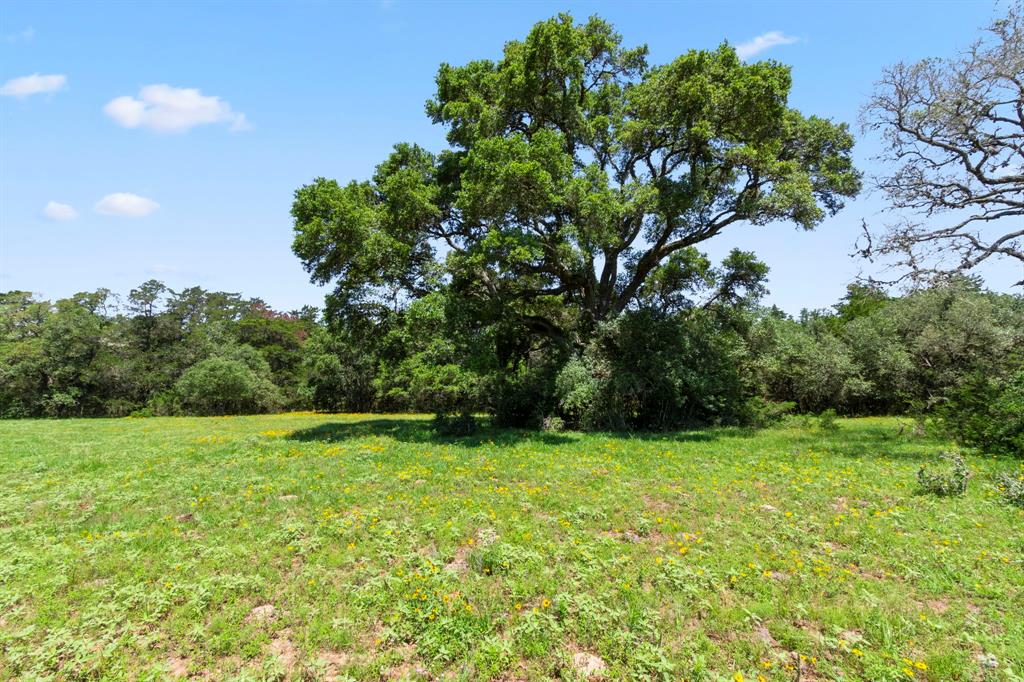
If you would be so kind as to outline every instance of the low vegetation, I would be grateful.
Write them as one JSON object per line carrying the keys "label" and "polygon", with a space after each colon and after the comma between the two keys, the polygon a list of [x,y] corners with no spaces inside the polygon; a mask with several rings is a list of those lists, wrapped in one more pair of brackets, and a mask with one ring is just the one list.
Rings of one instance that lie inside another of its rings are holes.
{"label": "low vegetation", "polygon": [[284,414],[246,417],[9,421],[0,423],[0,610],[0,677],[7,679],[163,679],[190,676],[243,680],[507,679],[892,680],[1012,680],[1024,673],[1024,509],[1009,503],[1024,472],[1020,460],[963,455],[972,480],[961,496],[937,496],[920,490],[915,473],[951,445],[917,432],[906,418],[798,420],[760,431],[726,428],[630,436],[493,429],[484,421],[473,435],[438,437],[427,417]]}

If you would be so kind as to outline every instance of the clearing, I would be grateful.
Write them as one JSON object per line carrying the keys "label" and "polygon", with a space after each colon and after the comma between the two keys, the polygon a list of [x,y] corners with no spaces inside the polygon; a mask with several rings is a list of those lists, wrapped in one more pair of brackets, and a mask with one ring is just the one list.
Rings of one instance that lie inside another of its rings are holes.
{"label": "clearing", "polygon": [[1005,504],[989,482],[993,471],[1024,473],[1022,462],[968,456],[974,475],[966,497],[945,499],[917,493],[915,472],[948,444],[915,435],[909,420],[841,419],[835,432],[810,421],[762,431],[720,429],[635,436],[488,430],[473,438],[436,438],[424,416],[284,414],[266,417],[0,421],[0,679],[498,679],[879,680],[1023,679],[1024,661],[1024,511]]}

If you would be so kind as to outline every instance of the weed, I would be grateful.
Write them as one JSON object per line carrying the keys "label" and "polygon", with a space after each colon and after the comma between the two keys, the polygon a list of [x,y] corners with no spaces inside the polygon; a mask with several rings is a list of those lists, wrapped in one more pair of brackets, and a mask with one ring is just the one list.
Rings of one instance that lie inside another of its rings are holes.
{"label": "weed", "polygon": [[1015,476],[1008,473],[1003,473],[998,476],[996,480],[998,489],[1005,501],[1013,505],[1024,508],[1024,474]]}
{"label": "weed", "polygon": [[917,474],[918,483],[924,492],[940,496],[961,496],[966,492],[969,478],[971,474],[962,456],[957,453],[944,453],[939,460],[946,462],[948,466],[938,471],[931,471],[927,466],[922,464]]}

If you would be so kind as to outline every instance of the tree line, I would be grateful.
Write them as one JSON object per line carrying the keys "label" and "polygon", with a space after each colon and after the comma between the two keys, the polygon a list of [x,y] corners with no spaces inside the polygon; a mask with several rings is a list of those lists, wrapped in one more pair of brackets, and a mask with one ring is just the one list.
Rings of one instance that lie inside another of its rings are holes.
{"label": "tree line", "polygon": [[766,275],[768,269],[747,255],[735,253],[718,269],[691,252],[688,280],[702,283],[672,305],[658,298],[600,324],[582,350],[551,343],[531,346],[513,372],[507,370],[505,345],[527,342],[499,326],[480,324],[457,297],[438,291],[397,308],[386,306],[277,312],[258,299],[193,287],[176,292],[156,281],[145,282],[122,301],[105,289],[50,302],[20,291],[0,294],[0,415],[7,418],[37,417],[243,414],[301,409],[356,412],[389,411],[491,414],[498,425],[624,430],[767,423],[786,413],[893,414],[936,415],[948,421],[1004,408],[1005,450],[1024,433],[1024,296],[986,292],[975,280],[961,279],[896,297],[870,285],[851,285],[845,297],[829,310],[804,311],[796,318],[762,304],[760,278],[746,279],[744,289],[734,289],[736,267]]}

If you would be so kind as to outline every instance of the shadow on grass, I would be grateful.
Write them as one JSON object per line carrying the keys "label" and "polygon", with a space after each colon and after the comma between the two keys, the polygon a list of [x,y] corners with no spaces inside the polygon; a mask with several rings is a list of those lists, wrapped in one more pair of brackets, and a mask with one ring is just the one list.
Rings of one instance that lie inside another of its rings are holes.
{"label": "shadow on grass", "polygon": [[558,445],[574,443],[583,437],[603,438],[652,442],[680,443],[691,442],[709,442],[733,438],[751,438],[759,433],[753,429],[729,427],[710,428],[702,430],[636,432],[594,432],[587,434],[577,432],[557,433],[543,431],[538,429],[500,428],[489,425],[487,420],[483,420],[483,427],[475,434],[464,436],[437,435],[428,419],[373,418],[348,422],[331,422],[293,432],[288,439],[301,441],[336,442],[359,438],[376,437],[388,437],[404,443],[445,443],[471,447],[487,444],[508,446],[523,442],[533,442],[546,445]]}
{"label": "shadow on grass", "polygon": [[801,429],[794,437],[793,442],[841,457],[856,459],[880,459],[922,462],[934,459],[940,451],[953,448],[952,444],[931,435],[916,435],[898,425],[888,424],[859,424],[855,423],[843,425],[835,431],[820,431],[812,427]]}
{"label": "shadow on grass", "polygon": [[712,442],[727,439],[745,439],[755,437],[760,432],[756,429],[745,427],[710,427],[681,430],[620,432],[602,432],[606,437],[641,441],[679,443],[692,442]]}
{"label": "shadow on grass", "polygon": [[792,454],[813,450],[851,459],[882,459],[921,462],[933,459],[939,451],[949,446],[942,441],[928,436],[914,436],[892,424],[845,424],[835,431],[824,432],[813,428],[802,428],[787,430],[764,430],[736,427],[714,427],[674,431],[628,432],[603,431],[586,434],[577,432],[555,433],[531,429],[493,427],[485,418],[478,433],[465,436],[447,436],[435,434],[430,419],[377,417],[355,421],[336,421],[293,432],[288,439],[305,442],[341,442],[359,438],[387,437],[403,443],[448,444],[470,447],[485,445],[508,447],[523,443],[551,446],[578,443],[582,438],[619,440],[628,446],[628,441],[665,444],[702,443],[754,439],[765,436],[773,441],[769,447]]}
{"label": "shadow on grass", "polygon": [[435,433],[429,420],[377,418],[350,422],[333,422],[295,431],[288,437],[294,440],[305,441],[338,442],[356,438],[377,437],[389,437],[404,443],[448,443],[470,447],[488,444],[507,446],[526,441],[531,441],[550,445],[567,444],[577,440],[571,436],[535,430],[517,429],[503,429],[485,426],[477,433],[465,436],[443,436]]}

